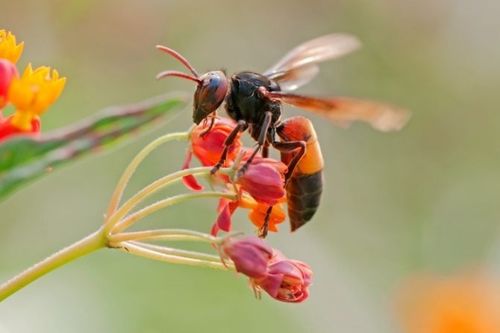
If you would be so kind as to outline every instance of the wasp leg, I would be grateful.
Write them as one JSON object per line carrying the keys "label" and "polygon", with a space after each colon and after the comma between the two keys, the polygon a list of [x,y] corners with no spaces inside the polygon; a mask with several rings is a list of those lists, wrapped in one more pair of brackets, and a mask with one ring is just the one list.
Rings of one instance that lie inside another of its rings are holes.
{"label": "wasp leg", "polygon": [[268,132],[272,119],[272,114],[270,111],[266,111],[265,114],[264,120],[260,129],[259,136],[257,142],[257,147],[256,147],[251,155],[242,167],[238,170],[238,174],[237,177],[241,177],[246,171],[250,165],[256,155],[261,148],[265,145]]}
{"label": "wasp leg", "polygon": [[268,232],[270,217],[274,206],[272,205],[270,206],[269,206],[266,212],[264,223],[260,228],[258,233],[258,237],[260,238],[264,238],[267,236]]}
{"label": "wasp leg", "polygon": [[262,148],[262,157],[264,158],[268,158],[269,156],[269,144],[267,141]]}
{"label": "wasp leg", "polygon": [[234,142],[237,136],[240,132],[242,132],[248,128],[248,124],[243,120],[240,120],[230,134],[229,134],[224,143],[224,148],[220,158],[216,165],[212,168],[211,173],[212,175],[216,173],[223,165],[225,161],[227,158],[228,151],[230,147]]}
{"label": "wasp leg", "polygon": [[297,165],[297,164],[304,155],[306,151],[306,141],[286,141],[282,142],[278,141],[274,141],[271,145],[282,153],[291,153],[297,150],[298,151],[293,157],[289,163],[287,172],[285,176],[285,187],[292,175]]}
{"label": "wasp leg", "polygon": [[211,115],[210,123],[209,127],[200,134],[201,137],[203,137],[210,132],[214,125],[216,117],[214,114],[212,117]]}

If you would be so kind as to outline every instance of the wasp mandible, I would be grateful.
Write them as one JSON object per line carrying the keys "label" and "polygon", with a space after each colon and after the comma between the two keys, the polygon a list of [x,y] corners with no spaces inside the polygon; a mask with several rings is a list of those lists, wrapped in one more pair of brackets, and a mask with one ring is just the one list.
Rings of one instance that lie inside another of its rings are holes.
{"label": "wasp mandible", "polygon": [[[317,113],[342,126],[348,125],[351,121],[364,121],[379,131],[390,131],[402,129],[409,118],[409,111],[384,103],[343,97],[325,98],[306,96],[291,92],[311,81],[319,72],[318,63],[338,58],[348,54],[359,48],[361,44],[357,38],[349,34],[335,33],[312,39],[294,48],[273,66],[262,74],[250,71],[239,72],[227,78],[223,71],[212,71],[200,75],[182,55],[168,47],[157,45],[158,49],[172,56],[185,66],[192,74],[169,70],[158,74],[157,78],[175,76],[196,82],[197,88],[194,94],[193,121],[197,124],[204,120],[212,120],[207,132],[213,124],[216,111],[224,101],[227,114],[238,124],[228,137],[220,159],[213,169],[213,174],[221,167],[226,159],[228,150],[239,132],[248,131],[257,144],[251,156],[239,170],[239,174],[244,173],[257,153],[262,150],[263,157],[267,157],[269,145],[280,151],[282,159],[289,167],[285,178],[289,215],[292,231],[297,229],[311,219],[318,207],[322,189],[322,178],[323,160],[314,129],[309,120],[303,117],[293,117],[289,119],[281,120],[281,107],[283,103]],[[260,235],[266,236],[267,230],[265,225]],[[267,212],[269,216],[272,205]]]}

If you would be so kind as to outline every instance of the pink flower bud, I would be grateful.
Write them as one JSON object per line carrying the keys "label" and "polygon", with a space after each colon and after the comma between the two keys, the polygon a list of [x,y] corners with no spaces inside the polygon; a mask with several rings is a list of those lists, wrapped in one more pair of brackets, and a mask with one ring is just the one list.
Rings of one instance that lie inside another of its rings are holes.
{"label": "pink flower bud", "polygon": [[286,165],[278,161],[268,158],[258,158],[256,157],[242,176],[237,180],[237,184],[241,185],[242,190],[245,191],[253,197],[258,202],[273,205],[282,200],[285,195],[284,180],[284,175],[287,169]]}
{"label": "pink flower bud", "polygon": [[273,253],[273,249],[265,244],[261,239],[251,236],[253,237],[229,237],[222,243],[221,248],[222,254],[233,261],[237,271],[251,278],[263,278],[267,275],[268,264],[272,257]]}
{"label": "pink flower bud", "polygon": [[286,302],[301,302],[308,297],[308,288],[311,283],[312,275],[312,271],[308,265],[299,261],[292,260],[284,258],[272,263],[269,265],[267,274],[264,278],[258,279],[254,279],[253,283],[264,290],[272,297],[278,300]]}
{"label": "pink flower bud", "polygon": [[257,292],[263,290],[276,300],[296,303],[304,301],[309,296],[308,287],[310,286],[312,278],[312,271],[308,265],[302,262],[286,258],[279,251],[275,250],[268,246],[260,239],[256,237],[231,237],[223,241],[220,249],[223,259],[228,258],[233,261],[237,271],[249,277],[251,284]]}

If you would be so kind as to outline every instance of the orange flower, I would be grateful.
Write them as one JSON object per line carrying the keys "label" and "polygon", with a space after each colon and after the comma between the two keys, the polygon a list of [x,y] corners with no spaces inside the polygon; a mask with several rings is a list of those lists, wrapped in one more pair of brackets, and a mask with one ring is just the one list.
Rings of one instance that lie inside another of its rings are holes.
{"label": "orange flower", "polygon": [[[264,204],[255,202],[255,206],[251,210],[249,213],[249,218],[252,222],[258,229],[262,228],[265,222],[265,217],[269,206]],[[268,231],[274,232],[278,231],[277,225],[285,221],[286,215],[281,203],[279,203],[274,205],[269,218],[268,227]]]}
{"label": "orange flower", "polygon": [[402,322],[406,332],[411,333],[500,333],[500,281],[494,281],[483,276],[460,276],[451,278],[439,278],[431,277],[418,279],[408,282],[403,291],[400,304]]}

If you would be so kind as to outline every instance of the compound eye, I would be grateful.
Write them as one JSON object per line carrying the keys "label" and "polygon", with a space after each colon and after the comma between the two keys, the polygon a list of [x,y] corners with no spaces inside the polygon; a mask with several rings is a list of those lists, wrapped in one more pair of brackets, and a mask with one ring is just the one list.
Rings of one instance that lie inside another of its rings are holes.
{"label": "compound eye", "polygon": [[216,110],[223,102],[228,91],[228,83],[224,74],[219,71],[215,71],[204,74],[200,78],[200,83],[194,95],[194,101],[193,120],[197,125],[210,114]]}

